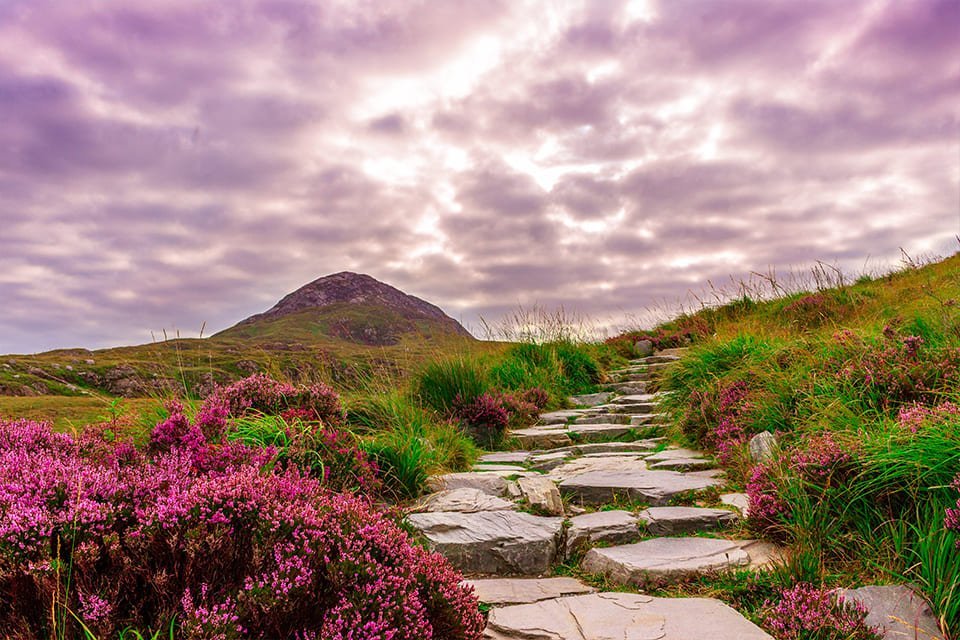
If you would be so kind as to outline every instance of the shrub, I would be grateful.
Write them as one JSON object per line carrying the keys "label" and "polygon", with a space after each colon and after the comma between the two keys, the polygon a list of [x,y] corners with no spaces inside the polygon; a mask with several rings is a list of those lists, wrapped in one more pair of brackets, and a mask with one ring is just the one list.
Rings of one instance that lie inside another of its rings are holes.
{"label": "shrub", "polygon": [[826,485],[842,483],[852,475],[855,470],[855,459],[849,450],[838,443],[830,432],[809,437],[793,452],[790,458],[790,468],[808,481],[821,485]]}
{"label": "shrub", "polygon": [[510,415],[499,394],[484,393],[469,401],[458,398],[455,405],[454,414],[463,424],[467,433],[477,445],[486,449],[495,449],[502,441],[510,420]]}
{"label": "shrub", "polygon": [[[944,524],[946,529],[960,534],[960,498],[958,498],[956,504],[956,508],[950,508],[946,509]],[[960,491],[960,475],[958,475],[951,486],[958,491]],[[958,549],[960,549],[960,538],[955,543]]]}
{"label": "shrub", "polygon": [[476,361],[460,358],[431,362],[424,367],[414,381],[414,393],[424,405],[443,415],[451,415],[453,410],[458,403],[468,404],[486,391],[488,387],[484,372]]}
{"label": "shrub", "polygon": [[771,467],[761,463],[752,469],[746,488],[748,500],[749,525],[756,531],[776,536],[784,520],[789,513],[789,506],[780,496],[778,486],[774,479],[774,474]]}
{"label": "shrub", "polygon": [[239,417],[253,413],[259,413],[267,415],[279,415],[292,411],[292,416],[310,420],[338,423],[344,419],[344,413],[338,394],[331,388],[323,384],[317,384],[306,386],[297,386],[277,381],[264,374],[255,374],[225,387],[218,387],[205,402],[200,413],[209,412],[215,414],[225,413],[232,417]]}
{"label": "shrub", "polygon": [[406,534],[365,500],[345,494],[334,494],[294,466],[272,472],[261,450],[237,444],[226,447],[207,444],[208,463],[199,466],[187,444],[172,442],[169,450],[144,456],[116,444],[95,447],[96,453],[85,453],[77,439],[52,433],[45,424],[0,422],[0,626],[10,638],[83,637],[74,615],[99,636],[114,635],[127,626],[157,629],[175,619],[181,638],[290,637],[339,640],[376,638],[478,640],[483,623],[473,596],[444,558],[412,545]]}
{"label": "shrub", "polygon": [[[561,406],[569,395],[593,391],[601,376],[600,366],[588,346],[569,342],[553,342],[549,343],[522,343],[513,346],[502,359],[491,366],[490,379],[496,387],[504,390],[525,392],[530,389],[539,388],[546,392],[550,403]],[[547,404],[540,404],[543,409]]]}
{"label": "shrub", "polygon": [[881,640],[882,636],[878,628],[869,627],[865,621],[867,611],[860,602],[848,602],[839,594],[834,591],[804,583],[800,583],[791,588],[780,590],[780,601],[775,603],[767,602],[761,615],[764,626],[779,640]]}

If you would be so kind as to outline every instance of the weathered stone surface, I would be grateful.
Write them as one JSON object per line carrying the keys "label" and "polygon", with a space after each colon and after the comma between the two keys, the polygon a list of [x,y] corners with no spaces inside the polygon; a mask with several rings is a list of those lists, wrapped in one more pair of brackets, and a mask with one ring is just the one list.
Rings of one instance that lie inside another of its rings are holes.
{"label": "weathered stone surface", "polygon": [[591,549],[580,564],[585,571],[600,574],[619,583],[643,586],[651,580],[679,578],[697,574],[713,572],[750,564],[750,555],[735,541],[693,537],[655,538],[628,545]]}
{"label": "weathered stone surface", "polygon": [[651,402],[647,403],[628,403],[614,405],[610,405],[608,410],[612,412],[617,413],[632,415],[648,414],[656,412],[659,407],[658,403]]}
{"label": "weathered stone surface", "polygon": [[652,355],[654,352],[654,345],[652,341],[644,339],[645,340],[640,340],[634,343],[634,351],[638,357],[646,357]]}
{"label": "weathered stone surface", "polygon": [[653,355],[643,358],[643,362],[647,364],[663,363],[676,362],[681,358],[679,356],[666,354],[660,353],[662,354]]}
{"label": "weathered stone surface", "polygon": [[569,399],[570,403],[576,406],[586,406],[590,407],[603,404],[607,402],[611,398],[613,394],[608,392],[598,392],[600,393],[587,394],[572,396]]}
{"label": "weathered stone surface", "polygon": [[702,598],[657,598],[640,594],[614,593],[599,593],[555,599],[494,609],[490,614],[484,640],[773,640],[768,635],[733,609],[718,600]]}
{"label": "weathered stone surface", "polygon": [[620,438],[626,435],[630,432],[632,427],[628,424],[586,424],[576,423],[569,426],[569,434],[575,434],[576,440],[585,442],[615,438]]}
{"label": "weathered stone surface", "polygon": [[618,453],[633,452],[647,452],[656,447],[663,438],[650,438],[652,439],[639,440],[631,442],[586,443],[577,446],[578,452],[584,455],[596,453],[610,453],[614,452]]}
{"label": "weathered stone surface", "polygon": [[472,467],[473,471],[496,473],[500,475],[520,474],[528,470],[524,467],[515,465],[503,464],[476,464]]}
{"label": "weathered stone surface", "polygon": [[721,484],[718,479],[692,476],[681,473],[669,471],[626,472],[620,471],[588,471],[563,480],[560,484],[561,493],[585,504],[599,505],[611,502],[617,498],[636,499],[643,499],[656,506],[663,505],[672,497],[683,492],[700,490]]}
{"label": "weathered stone surface", "polygon": [[669,458],[647,465],[652,470],[694,471],[711,469],[716,466],[713,461],[705,458]]}
{"label": "weathered stone surface", "polygon": [[630,424],[631,420],[631,416],[620,414],[602,413],[596,415],[588,416],[584,416],[574,419],[573,425],[599,424]]}
{"label": "weathered stone surface", "polygon": [[481,603],[496,606],[510,605],[531,603],[554,598],[592,593],[597,590],[569,577],[554,577],[550,578],[498,578],[466,580],[465,583],[474,587],[475,593]]}
{"label": "weathered stone surface", "polygon": [[557,554],[557,547],[562,527],[562,518],[540,517],[521,512],[507,511],[493,511],[474,513],[421,513],[408,516],[407,521],[427,539],[430,548],[447,557],[456,568],[467,573],[506,575],[540,575],[548,571]]}
{"label": "weathered stone surface", "polygon": [[888,585],[886,586],[868,586],[852,590],[844,590],[840,592],[847,601],[857,601],[863,604],[868,612],[866,623],[871,626],[881,627],[883,638],[893,640],[905,640],[919,638],[925,640],[943,640],[944,637],[940,631],[935,617],[928,604],[909,587],[902,585]]}
{"label": "weathered stone surface", "polygon": [[571,445],[572,441],[565,430],[551,430],[535,428],[514,430],[509,433],[509,437],[515,438],[524,448],[533,449],[539,448],[546,449]]}
{"label": "weathered stone surface", "polygon": [[483,511],[512,510],[516,509],[516,505],[512,502],[488,494],[477,489],[464,487],[458,489],[446,490],[428,495],[416,506],[415,511],[436,512],[456,512],[471,513]]}
{"label": "weathered stone surface", "polygon": [[549,515],[562,516],[564,512],[564,506],[558,488],[554,482],[543,476],[531,476],[518,479],[518,485],[522,495],[533,509]]}
{"label": "weathered stone surface", "polygon": [[666,424],[668,419],[667,414],[661,413],[651,413],[647,414],[630,415],[630,424],[633,426],[661,425]]}
{"label": "weathered stone surface", "polygon": [[618,383],[612,383],[604,384],[601,388],[618,393],[625,394],[631,394],[644,393],[648,386],[643,382],[620,382]]}
{"label": "weathered stone surface", "polygon": [[574,456],[574,452],[567,450],[534,455],[530,460],[531,468],[540,471],[549,471],[563,464],[565,461]]}
{"label": "weathered stone surface", "polygon": [[639,515],[639,521],[646,523],[646,530],[653,535],[665,536],[689,532],[712,530],[729,526],[736,523],[739,519],[737,515],[730,511],[718,509],[676,506],[678,507],[652,507],[643,511]]}
{"label": "weathered stone surface", "polygon": [[497,452],[485,454],[479,457],[478,463],[485,464],[525,464],[531,456],[531,452],[527,451],[508,451],[504,452]]}
{"label": "weathered stone surface", "polygon": [[743,493],[727,493],[720,496],[721,503],[731,506],[739,510],[744,518],[749,517],[749,499],[747,495]]}
{"label": "weathered stone surface", "polygon": [[675,348],[671,348],[659,350],[657,353],[660,355],[671,355],[681,357],[689,351],[689,347],[677,347]]}
{"label": "weathered stone surface", "polygon": [[623,405],[642,403],[651,403],[656,401],[657,396],[654,394],[635,394],[633,395],[626,395],[615,398],[611,401],[612,404]]}
{"label": "weathered stone surface", "polygon": [[432,476],[427,479],[426,484],[427,488],[433,492],[462,488],[474,488],[493,496],[501,497],[507,495],[508,491],[506,480],[498,474],[489,472],[461,472]]}
{"label": "weathered stone surface", "polygon": [[650,455],[647,459],[650,462],[654,462],[667,460],[686,459],[701,459],[704,457],[702,452],[683,448],[668,448]]}
{"label": "weathered stone surface", "polygon": [[578,410],[561,410],[541,414],[539,420],[541,424],[551,424],[564,423],[573,418],[583,415],[583,412]]}
{"label": "weathered stone surface", "polygon": [[576,516],[570,519],[570,526],[567,530],[565,553],[567,558],[578,551],[597,543],[622,544],[633,542],[639,538],[640,533],[637,523],[637,517],[626,511],[617,510],[615,511],[600,511]]}
{"label": "weathered stone surface", "polygon": [[752,437],[749,442],[749,449],[752,460],[758,463],[766,462],[772,460],[775,456],[777,445],[776,437],[767,430]]}
{"label": "weathered stone surface", "polygon": [[548,474],[549,478],[555,481],[561,481],[591,472],[609,471],[627,474],[644,472],[646,468],[642,453],[611,453],[610,455],[599,457],[587,456],[571,460],[554,469]]}

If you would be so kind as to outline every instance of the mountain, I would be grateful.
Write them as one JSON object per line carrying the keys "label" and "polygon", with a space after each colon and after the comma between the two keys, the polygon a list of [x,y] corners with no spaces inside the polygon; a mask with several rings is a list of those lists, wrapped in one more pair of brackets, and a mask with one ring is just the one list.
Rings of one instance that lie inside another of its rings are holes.
{"label": "mountain", "polygon": [[102,412],[103,396],[162,397],[185,393],[202,397],[216,385],[228,383],[259,371],[294,381],[327,380],[346,387],[373,379],[384,381],[401,377],[438,353],[484,351],[497,348],[494,344],[474,339],[462,325],[434,305],[366,275],[342,272],[317,279],[282,298],[276,305],[206,339],[170,339],[142,345],[95,350],[69,349],[31,355],[5,356],[0,363],[0,396],[74,396],[79,403],[85,397],[94,412]]}
{"label": "mountain", "polygon": [[404,335],[414,333],[426,335],[451,334],[469,338],[470,334],[460,323],[445,314],[440,308],[414,296],[405,293],[368,275],[349,272],[341,272],[320,278],[287,295],[266,312],[249,317],[231,328],[217,334],[213,338],[253,339],[268,336],[275,337],[302,338],[304,333],[319,334],[352,342],[374,346],[396,345]]}

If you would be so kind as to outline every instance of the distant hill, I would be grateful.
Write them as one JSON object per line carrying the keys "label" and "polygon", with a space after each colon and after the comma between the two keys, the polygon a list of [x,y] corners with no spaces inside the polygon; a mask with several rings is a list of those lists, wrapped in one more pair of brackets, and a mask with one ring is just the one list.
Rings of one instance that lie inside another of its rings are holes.
{"label": "distant hill", "polygon": [[0,396],[80,396],[167,397],[178,393],[204,397],[216,384],[224,384],[259,371],[296,381],[324,380],[345,386],[403,376],[420,362],[439,353],[496,349],[496,344],[475,340],[464,327],[436,306],[364,274],[341,272],[318,279],[283,297],[276,305],[206,339],[174,339],[142,345],[97,350],[67,349],[32,355],[5,356],[0,362]]}
{"label": "distant hill", "polygon": [[320,278],[285,296],[271,309],[243,320],[233,327],[217,334],[213,338],[257,339],[266,336],[276,339],[284,335],[297,336],[322,334],[331,337],[373,346],[396,345],[404,334],[413,333],[429,334],[442,333],[471,337],[459,322],[448,316],[438,307],[377,280],[368,275],[349,272],[341,272]]}

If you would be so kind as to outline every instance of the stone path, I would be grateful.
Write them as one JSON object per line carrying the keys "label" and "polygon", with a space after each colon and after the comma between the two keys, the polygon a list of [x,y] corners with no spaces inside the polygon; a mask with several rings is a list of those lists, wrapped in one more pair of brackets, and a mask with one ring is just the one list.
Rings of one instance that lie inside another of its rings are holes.
{"label": "stone path", "polygon": [[492,452],[481,457],[473,471],[432,477],[427,485],[434,493],[421,500],[406,520],[435,549],[471,578],[480,601],[492,607],[484,637],[490,640],[635,640],[770,639],[769,635],[719,600],[699,598],[662,598],[626,593],[602,593],[570,577],[548,577],[558,564],[579,561],[582,570],[618,584],[639,588],[732,569],[755,570],[779,559],[778,550],[767,542],[741,539],[724,532],[738,523],[746,507],[746,495],[722,493],[719,508],[694,506],[703,490],[723,491],[723,472],[703,453],[667,445],[663,437],[665,418],[658,406],[663,394],[649,392],[657,376],[681,356],[683,350],[669,350],[631,362],[628,367],[611,372],[602,392],[570,398],[577,408],[544,414],[537,425],[510,433],[517,450]]}

